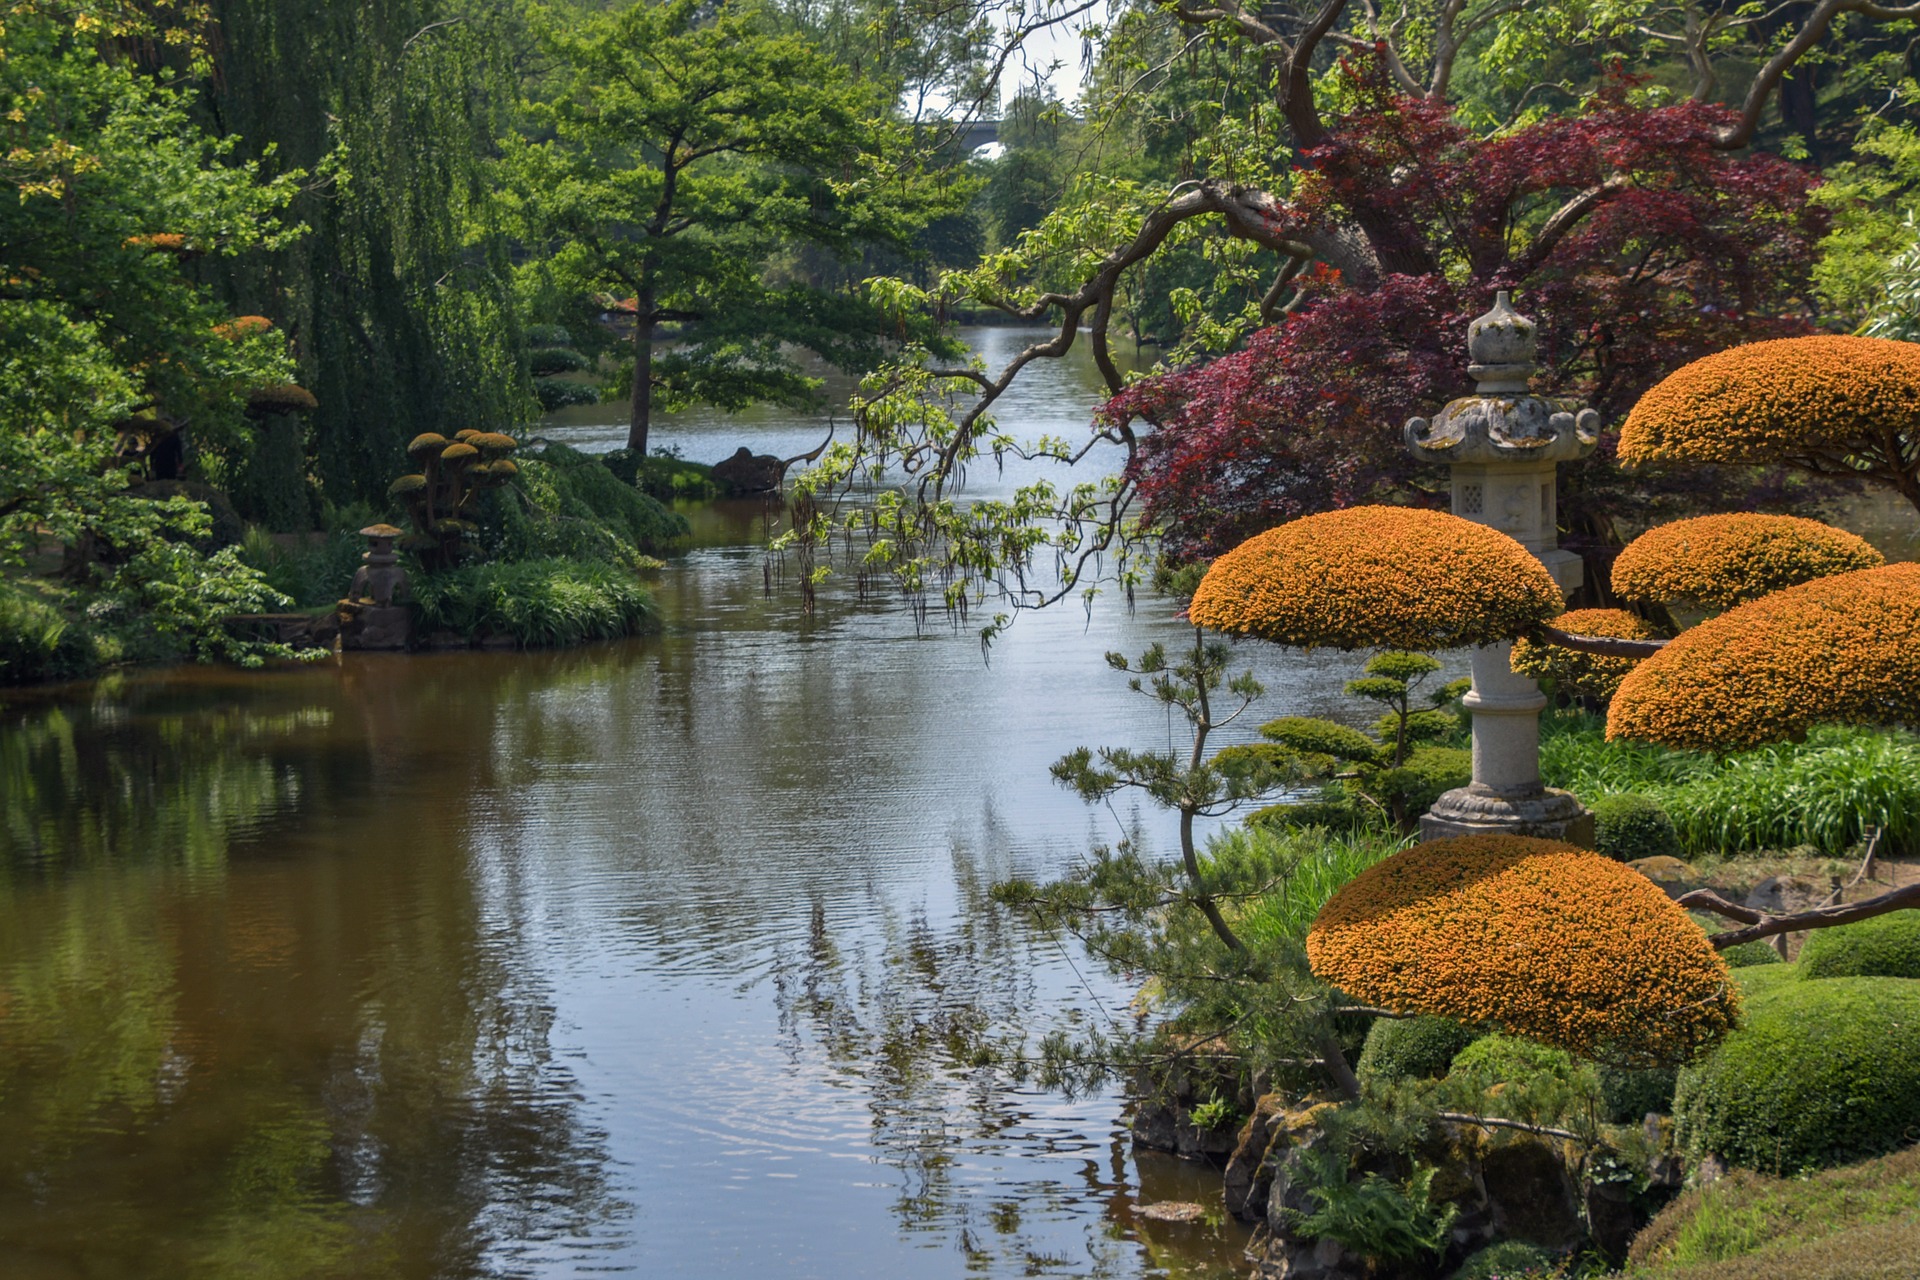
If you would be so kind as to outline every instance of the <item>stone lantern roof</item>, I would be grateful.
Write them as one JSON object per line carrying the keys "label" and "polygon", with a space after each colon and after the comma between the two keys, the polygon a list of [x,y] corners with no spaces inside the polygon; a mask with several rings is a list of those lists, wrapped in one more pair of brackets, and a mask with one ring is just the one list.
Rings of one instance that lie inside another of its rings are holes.
{"label": "stone lantern roof", "polygon": [[1427,461],[1454,464],[1573,461],[1590,455],[1597,445],[1600,414],[1573,401],[1535,396],[1527,389],[1536,368],[1537,331],[1533,322],[1512,309],[1507,291],[1498,292],[1493,308],[1469,325],[1469,373],[1477,379],[1476,393],[1453,400],[1432,420],[1416,417],[1406,422],[1406,440],[1415,455]]}

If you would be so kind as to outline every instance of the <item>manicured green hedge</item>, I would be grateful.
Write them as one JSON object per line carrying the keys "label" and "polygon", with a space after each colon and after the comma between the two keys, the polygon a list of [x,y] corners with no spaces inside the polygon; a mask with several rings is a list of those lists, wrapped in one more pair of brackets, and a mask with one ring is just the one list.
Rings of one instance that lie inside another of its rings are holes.
{"label": "manicured green hedge", "polygon": [[1455,1056],[1480,1035],[1475,1029],[1442,1017],[1424,1015],[1410,1018],[1378,1018],[1371,1027],[1356,1067],[1362,1077],[1391,1081],[1445,1076]]}
{"label": "manicured green hedge", "polygon": [[[1896,978],[1837,978],[1823,981],[1767,981],[1748,991],[1745,1023],[1703,1060],[1682,1070],[1675,1098],[1677,1137],[1695,1160],[1711,1152],[1735,1166],[1782,1174],[1836,1166],[1903,1146],[1920,1125],[1920,981]],[[1771,974],[1772,967],[1741,972]]]}
{"label": "manicured green hedge", "polygon": [[1798,963],[1802,978],[1881,977],[1920,979],[1920,910],[1907,909],[1847,925],[1812,932],[1800,954]]}
{"label": "manicured green hedge", "polygon": [[1681,844],[1675,826],[1664,808],[1653,798],[1642,794],[1629,792],[1598,796],[1586,803],[1595,820],[1595,850],[1607,856],[1625,862],[1658,856],[1677,857],[1681,855]]}

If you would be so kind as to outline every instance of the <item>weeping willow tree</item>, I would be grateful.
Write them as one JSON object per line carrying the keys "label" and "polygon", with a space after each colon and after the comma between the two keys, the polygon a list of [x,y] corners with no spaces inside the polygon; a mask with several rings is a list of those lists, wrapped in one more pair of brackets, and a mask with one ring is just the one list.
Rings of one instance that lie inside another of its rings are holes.
{"label": "weeping willow tree", "polygon": [[298,243],[227,277],[238,310],[263,313],[289,332],[300,367],[300,380],[319,400],[307,426],[307,458],[329,499],[381,498],[409,439],[423,431],[509,428],[532,414],[509,289],[507,242],[494,223],[484,167],[498,130],[497,110],[511,97],[516,8],[499,0],[214,0],[205,104],[213,126],[276,171],[303,169],[311,175],[290,212],[310,229]]}

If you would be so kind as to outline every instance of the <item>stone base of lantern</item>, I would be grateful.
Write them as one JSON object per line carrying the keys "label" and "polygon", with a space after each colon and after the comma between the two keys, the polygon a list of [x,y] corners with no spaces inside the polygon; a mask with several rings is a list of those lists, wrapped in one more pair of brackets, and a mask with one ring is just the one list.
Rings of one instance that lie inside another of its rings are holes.
{"label": "stone base of lantern", "polygon": [[1595,841],[1594,818],[1570,792],[1544,787],[1523,795],[1506,795],[1477,784],[1445,792],[1418,822],[1421,841],[1468,835],[1518,835],[1560,840],[1590,849]]}
{"label": "stone base of lantern", "polygon": [[409,607],[398,605],[378,605],[360,601],[342,600],[337,611],[341,648],[348,650],[402,650],[409,647],[412,636],[413,613]]}

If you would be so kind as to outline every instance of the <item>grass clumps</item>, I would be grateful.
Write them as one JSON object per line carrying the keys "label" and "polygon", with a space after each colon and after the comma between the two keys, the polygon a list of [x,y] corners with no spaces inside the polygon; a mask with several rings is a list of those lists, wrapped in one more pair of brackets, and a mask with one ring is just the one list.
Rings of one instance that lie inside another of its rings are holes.
{"label": "grass clumps", "polygon": [[1468,1256],[1459,1267],[1448,1276],[1448,1280],[1541,1280],[1561,1275],[1560,1255],[1539,1246],[1515,1240],[1507,1240],[1492,1244]]}
{"label": "grass clumps", "polygon": [[1658,803],[1669,815],[1685,855],[1813,846],[1828,856],[1841,856],[1862,839],[1867,826],[1883,828],[1883,853],[1920,855],[1920,736],[1902,731],[1829,726],[1813,729],[1803,743],[1781,743],[1722,758],[1702,753],[1606,741],[1597,718],[1563,713],[1544,718],[1540,765],[1545,783],[1570,790],[1590,804],[1609,794],[1638,793]]}
{"label": "grass clumps", "polygon": [[1920,979],[1920,910],[1903,910],[1847,925],[1811,932],[1800,954],[1797,966],[1803,978],[1881,977]]}
{"label": "grass clumps", "polygon": [[[1920,1128],[1920,981],[1896,978],[1837,978],[1816,982],[1770,979],[1750,987],[1745,1021],[1713,1054],[1681,1071],[1674,1104],[1678,1139],[1694,1161],[1712,1153],[1733,1166],[1778,1174],[1832,1167],[1893,1150]],[[1774,966],[1740,972],[1769,975]]]}
{"label": "grass clumps", "polygon": [[471,565],[422,579],[413,585],[424,631],[446,630],[473,637],[509,637],[522,648],[555,647],[624,636],[649,628],[656,616],[651,596],[626,570],[601,562],[539,559],[514,562]]}
{"label": "grass clumps", "polygon": [[1916,1217],[1920,1215],[1920,1146],[1910,1146],[1891,1155],[1790,1180],[1740,1170],[1715,1183],[1685,1192],[1638,1235],[1631,1248],[1632,1275],[1652,1280],[1833,1280],[1906,1280],[1915,1274]]}

